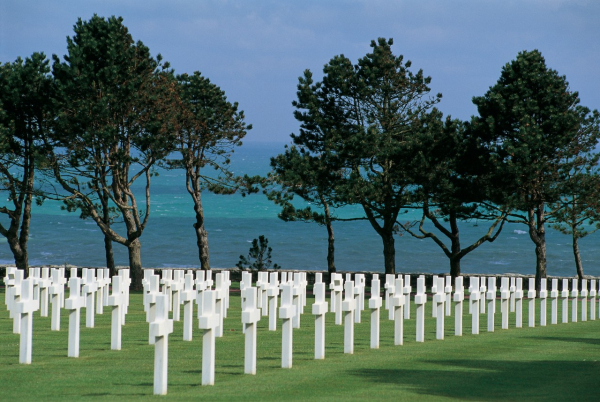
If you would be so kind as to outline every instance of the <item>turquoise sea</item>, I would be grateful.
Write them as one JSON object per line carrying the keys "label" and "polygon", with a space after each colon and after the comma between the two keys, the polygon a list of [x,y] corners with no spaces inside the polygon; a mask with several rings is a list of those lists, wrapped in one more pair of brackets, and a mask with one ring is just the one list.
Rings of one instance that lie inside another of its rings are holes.
{"label": "turquoise sea", "polygon": [[[325,228],[316,224],[299,222],[286,223],[277,218],[278,208],[261,194],[244,197],[237,195],[215,195],[207,193],[203,197],[209,241],[211,265],[216,268],[236,266],[240,254],[246,254],[253,238],[265,235],[273,249],[272,260],[286,269],[326,270],[327,233]],[[192,225],[195,221],[192,201],[185,189],[185,174],[181,171],[160,171],[159,177],[154,177],[151,188],[151,214],[148,225],[141,238],[143,265],[147,267],[199,267],[195,235]],[[102,234],[93,221],[80,220],[78,215],[60,211],[60,203],[47,201],[40,207],[35,206],[29,243],[30,265],[67,263],[82,266],[105,266]],[[496,242],[484,244],[462,260],[462,272],[467,273],[514,273],[533,274],[535,270],[534,246],[522,225],[508,224]],[[367,221],[334,223],[336,243],[336,265],[339,270],[383,272],[382,242]],[[396,266],[398,272],[444,273],[449,271],[448,260],[439,247],[429,239],[421,240],[405,235],[396,239]],[[236,173],[265,174],[269,169],[269,158],[283,151],[283,144],[247,143],[236,150],[232,164]],[[548,228],[548,275],[575,276],[575,269],[570,238]],[[580,248],[586,275],[600,276],[600,232],[581,240]],[[486,222],[464,222],[461,226],[462,245],[467,245],[487,230]],[[13,264],[12,254],[4,238],[0,238],[0,264]],[[128,265],[126,249],[115,243],[115,258],[118,265]],[[351,207],[338,212],[344,217],[362,213],[359,207]],[[402,220],[419,219],[418,212],[410,212]]]}

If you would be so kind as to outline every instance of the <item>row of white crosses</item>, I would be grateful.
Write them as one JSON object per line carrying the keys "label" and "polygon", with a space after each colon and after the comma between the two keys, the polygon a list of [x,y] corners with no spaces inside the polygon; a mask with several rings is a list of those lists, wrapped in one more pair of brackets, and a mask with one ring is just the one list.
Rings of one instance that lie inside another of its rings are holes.
{"label": "row of white crosses", "polygon": [[[14,267],[7,267],[5,280],[6,290],[5,302],[13,320],[13,332],[21,335],[21,351],[20,362],[24,364],[31,364],[33,312],[39,310],[42,317],[48,317],[48,302],[49,296],[52,304],[51,331],[60,331],[60,313],[63,306],[69,313],[68,357],[79,357],[80,309],[86,307],[86,327],[94,328],[94,313],[102,314],[102,308],[110,299],[104,296],[108,293],[108,269],[97,269],[97,275],[95,269],[82,268],[82,278],[77,278],[77,268],[71,268],[69,284],[70,297],[65,300],[65,268],[30,268],[28,280],[23,279],[24,272]],[[120,291],[118,285],[115,289],[115,278],[117,282],[123,281],[127,289],[130,282],[129,277],[129,270],[120,270],[120,276],[113,278],[113,294],[119,300],[111,304],[119,309],[119,317],[124,319],[124,314],[119,308],[126,308],[128,304],[128,290]],[[113,321],[112,349],[120,349],[120,324],[117,329]],[[95,297],[97,301],[96,312],[94,308]]]}

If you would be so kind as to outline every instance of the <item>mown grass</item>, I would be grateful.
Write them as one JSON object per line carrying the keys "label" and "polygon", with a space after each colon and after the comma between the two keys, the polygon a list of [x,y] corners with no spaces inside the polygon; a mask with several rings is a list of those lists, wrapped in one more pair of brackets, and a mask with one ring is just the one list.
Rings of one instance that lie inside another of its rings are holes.
{"label": "mown grass", "polygon": [[110,314],[96,315],[96,328],[85,328],[85,309],[82,313],[80,358],[67,358],[68,316],[63,309],[60,333],[50,331],[50,319],[34,315],[33,364],[19,365],[19,336],[12,333],[12,322],[4,306],[4,293],[0,290],[0,400],[12,401],[41,400],[138,400],[152,398],[171,400],[388,400],[449,401],[453,400],[498,401],[599,400],[597,386],[600,373],[600,320],[527,328],[527,303],[524,303],[524,329],[514,328],[514,312],[510,317],[510,329],[500,329],[500,313],[496,314],[495,333],[487,333],[487,316],[480,316],[480,335],[471,335],[471,320],[466,302],[462,337],[454,337],[454,317],[446,317],[445,341],[435,340],[435,319],[431,318],[431,302],[426,305],[426,342],[415,343],[414,303],[411,319],[405,322],[404,346],[393,346],[393,323],[387,319],[387,311],[382,310],[380,349],[369,349],[370,324],[368,311],[362,313],[362,323],[355,326],[355,354],[343,354],[343,326],[335,326],[333,314],[327,314],[326,341],[326,360],[314,361],[314,320],[310,312],[311,297],[302,318],[301,328],[294,330],[293,369],[281,369],[281,331],[269,332],[266,316],[259,322],[257,375],[244,375],[244,336],[241,330],[239,296],[231,295],[231,306],[224,324],[224,336],[216,340],[216,377],[214,386],[201,386],[201,330],[195,328],[193,342],[182,341],[183,323],[177,321],[169,340],[168,396],[154,397],[152,393],[154,347],[148,344],[148,330],[140,294],[131,293],[131,302],[123,334],[122,351],[110,351]]}

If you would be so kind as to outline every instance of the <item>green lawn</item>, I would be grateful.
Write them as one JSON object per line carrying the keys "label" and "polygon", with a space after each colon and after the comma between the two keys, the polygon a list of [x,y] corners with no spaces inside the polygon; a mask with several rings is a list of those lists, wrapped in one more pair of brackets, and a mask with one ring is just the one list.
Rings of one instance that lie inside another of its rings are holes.
{"label": "green lawn", "polygon": [[[169,340],[169,383],[167,396],[155,397],[167,400],[397,400],[442,401],[449,400],[532,401],[599,400],[598,381],[600,374],[600,320],[527,328],[527,302],[524,303],[524,329],[514,329],[514,312],[510,318],[510,330],[501,330],[498,300],[495,333],[487,333],[487,316],[480,316],[480,335],[471,335],[471,321],[466,302],[462,337],[454,337],[454,317],[446,317],[445,341],[435,340],[435,319],[431,318],[431,300],[426,307],[426,342],[415,343],[414,303],[411,319],[405,322],[404,346],[393,346],[393,323],[387,319],[387,311],[382,310],[380,349],[369,349],[370,325],[369,312],[362,312],[363,323],[355,325],[355,354],[343,354],[343,326],[335,326],[333,314],[327,314],[326,343],[326,360],[314,361],[314,323],[309,298],[300,329],[294,330],[293,369],[281,369],[281,331],[269,332],[266,316],[259,323],[257,372],[255,376],[244,374],[244,336],[241,330],[239,297],[233,295],[222,338],[217,338],[215,386],[201,386],[201,330],[195,328],[193,342],[182,341],[183,323],[177,321]],[[104,315],[96,315],[96,329],[85,328],[85,309],[81,313],[80,358],[67,358],[68,314],[62,310],[61,332],[50,332],[50,317],[42,319],[36,311],[34,321],[33,364],[19,365],[19,336],[12,333],[12,322],[4,305],[4,291],[0,290],[0,400],[10,401],[39,400],[73,400],[100,399],[137,400],[153,397],[153,369],[154,347],[148,344],[148,330],[140,294],[132,294],[129,312],[123,331],[122,351],[110,351],[110,315],[106,307]]]}

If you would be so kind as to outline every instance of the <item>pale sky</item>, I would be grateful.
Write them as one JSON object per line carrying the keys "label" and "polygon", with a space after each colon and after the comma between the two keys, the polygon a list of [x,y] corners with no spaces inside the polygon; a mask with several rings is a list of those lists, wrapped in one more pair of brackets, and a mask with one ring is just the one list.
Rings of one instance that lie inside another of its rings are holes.
{"label": "pale sky", "polygon": [[519,51],[537,49],[542,52],[549,67],[566,76],[572,89],[580,93],[582,104],[593,109],[600,109],[600,0],[458,0],[254,1],[152,0],[138,1],[116,0],[91,1],[85,0],[0,0],[0,63],[11,62],[18,57],[27,57],[36,51],[63,56],[66,52],[66,37],[74,35],[72,28],[79,17],[87,21],[95,13],[103,17],[122,16],[134,39],[143,41],[154,55],[160,52],[178,73],[199,71],[224,90],[229,100],[238,102],[246,114],[246,120],[255,127],[246,137],[246,142],[288,143],[289,134],[298,130],[291,103],[296,97],[297,79],[307,67],[320,79],[323,66],[335,55],[344,54],[354,62],[369,52],[371,40],[381,37],[394,39],[393,51],[412,61],[414,71],[421,69],[432,78],[432,93],[443,93],[443,101],[437,106],[445,113],[465,120],[477,112],[470,98],[482,95],[499,77],[502,66],[515,58]]}

